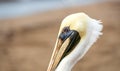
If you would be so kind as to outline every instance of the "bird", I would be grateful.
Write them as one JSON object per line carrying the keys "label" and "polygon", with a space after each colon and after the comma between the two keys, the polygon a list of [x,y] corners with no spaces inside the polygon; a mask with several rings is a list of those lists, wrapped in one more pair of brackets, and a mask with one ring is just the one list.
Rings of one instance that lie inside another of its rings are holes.
{"label": "bird", "polygon": [[90,48],[96,41],[99,37],[99,36],[103,34],[102,32],[103,26],[101,21],[99,20],[94,19],[90,17],[86,14],[84,12],[81,12],[77,13],[71,14],[64,18],[61,24],[58,34],[56,41],[55,47],[53,51],[53,54],[52,54],[50,62],[48,66],[47,71],[71,71],[74,66],[87,52]]}

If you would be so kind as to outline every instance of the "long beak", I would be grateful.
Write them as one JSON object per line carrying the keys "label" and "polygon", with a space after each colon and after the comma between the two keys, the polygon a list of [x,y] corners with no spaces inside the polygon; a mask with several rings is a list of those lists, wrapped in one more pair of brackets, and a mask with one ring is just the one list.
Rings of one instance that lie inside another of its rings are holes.
{"label": "long beak", "polygon": [[57,39],[57,40],[54,51],[53,52],[49,65],[47,71],[55,71],[55,70],[59,64],[61,60],[71,52],[77,44],[79,42],[80,38],[79,33],[77,31],[71,30],[73,31],[68,31],[70,32],[63,34],[65,33],[61,33]]}

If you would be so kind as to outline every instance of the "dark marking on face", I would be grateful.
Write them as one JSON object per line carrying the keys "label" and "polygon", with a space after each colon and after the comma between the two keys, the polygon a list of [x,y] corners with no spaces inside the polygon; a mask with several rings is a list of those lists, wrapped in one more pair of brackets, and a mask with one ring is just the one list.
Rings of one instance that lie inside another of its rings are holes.
{"label": "dark marking on face", "polygon": [[81,37],[80,37],[78,32],[74,30],[70,30],[72,31],[72,33],[69,38],[70,38],[70,40],[69,44],[66,49],[64,53],[63,57],[67,56],[70,52],[72,52],[74,48],[75,48],[79,41],[80,41]]}
{"label": "dark marking on face", "polygon": [[62,32],[59,37],[59,40],[60,38],[63,43],[72,33],[73,32],[71,32],[69,27],[64,27],[66,28],[63,28]]}
{"label": "dark marking on face", "polygon": [[66,48],[66,49],[63,54],[60,61],[66,56],[70,54],[74,49],[80,40],[81,38],[79,34],[76,30],[70,30],[70,28],[68,27],[64,27],[66,28],[63,28],[62,32],[59,37],[59,38],[62,42],[63,44],[64,42],[68,37],[70,40],[69,44]]}

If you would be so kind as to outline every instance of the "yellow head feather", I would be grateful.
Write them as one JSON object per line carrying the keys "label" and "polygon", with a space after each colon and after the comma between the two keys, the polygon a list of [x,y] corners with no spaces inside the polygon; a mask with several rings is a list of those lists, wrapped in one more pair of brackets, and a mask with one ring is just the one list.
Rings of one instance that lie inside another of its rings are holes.
{"label": "yellow head feather", "polygon": [[85,13],[75,13],[77,14],[73,14],[66,17],[62,22],[61,27],[59,32],[61,32],[61,31],[65,26],[68,27],[69,25],[70,29],[70,30],[74,30],[78,31],[81,37],[85,35],[87,27],[87,22],[89,18]]}

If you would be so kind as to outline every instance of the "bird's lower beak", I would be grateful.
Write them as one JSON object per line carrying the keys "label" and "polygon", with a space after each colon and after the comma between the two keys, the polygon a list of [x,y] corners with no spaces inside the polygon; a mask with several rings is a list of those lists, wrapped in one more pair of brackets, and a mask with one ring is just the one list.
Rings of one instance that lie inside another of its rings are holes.
{"label": "bird's lower beak", "polygon": [[71,52],[77,44],[79,42],[80,38],[79,33],[77,31],[71,30],[70,32],[66,33],[61,33],[58,38],[56,43],[55,48],[52,55],[49,65],[47,71],[55,71],[55,70],[59,64],[61,60]]}

